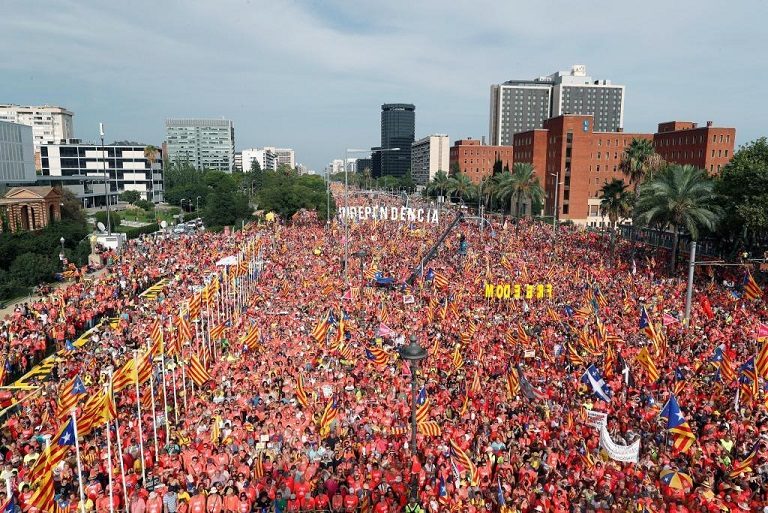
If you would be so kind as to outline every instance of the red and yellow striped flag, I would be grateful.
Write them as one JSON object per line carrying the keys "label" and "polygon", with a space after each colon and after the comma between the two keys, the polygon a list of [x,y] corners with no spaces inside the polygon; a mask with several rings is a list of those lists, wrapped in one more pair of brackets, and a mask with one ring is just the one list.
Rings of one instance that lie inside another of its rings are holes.
{"label": "red and yellow striped flag", "polygon": [[296,398],[298,403],[304,408],[308,408],[309,402],[307,394],[304,387],[303,378],[302,374],[299,374],[297,378],[296,391]]}
{"label": "red and yellow striped flag", "polygon": [[189,366],[189,374],[191,378],[197,386],[201,387],[204,383],[211,379],[209,374],[200,361],[197,355],[192,355],[190,359]]}

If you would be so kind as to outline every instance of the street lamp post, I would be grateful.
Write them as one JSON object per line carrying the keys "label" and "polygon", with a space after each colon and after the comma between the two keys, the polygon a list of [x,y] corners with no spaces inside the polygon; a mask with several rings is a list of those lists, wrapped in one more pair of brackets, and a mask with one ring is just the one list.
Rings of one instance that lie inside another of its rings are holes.
{"label": "street lamp post", "polygon": [[[420,361],[424,360],[427,356],[426,350],[420,346],[415,335],[411,335],[409,344],[399,350],[400,357],[410,365],[411,381],[411,456],[416,458],[416,434],[417,430],[416,421],[416,404],[417,392],[416,371]],[[417,500],[417,476],[412,473],[410,485],[410,494],[413,501]]]}
{"label": "street lamp post", "polygon": [[105,197],[107,224],[108,235],[112,235],[111,225],[110,202],[109,194],[110,182],[107,172],[106,163],[106,155],[104,143],[104,130],[103,123],[99,122],[99,127],[100,137],[101,143],[102,157],[104,177]]}
{"label": "street lamp post", "polygon": [[198,211],[199,209],[199,199],[202,197],[198,195],[196,198],[196,204],[195,211]]}
{"label": "street lamp post", "polygon": [[359,258],[360,268],[360,279],[361,287],[363,286],[364,262],[365,257],[367,257],[369,253],[366,249],[361,249],[353,255]]}
{"label": "street lamp post", "polygon": [[62,236],[60,239],[61,248],[60,257],[60,261],[62,262],[62,266],[64,266],[64,257],[65,259],[64,248],[65,238]]}

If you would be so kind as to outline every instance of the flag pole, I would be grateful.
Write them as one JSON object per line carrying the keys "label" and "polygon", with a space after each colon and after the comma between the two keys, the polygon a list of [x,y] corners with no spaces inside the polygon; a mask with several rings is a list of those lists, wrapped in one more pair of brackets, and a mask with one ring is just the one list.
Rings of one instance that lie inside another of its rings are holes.
{"label": "flag pole", "polygon": [[187,404],[187,393],[186,384],[185,369],[186,365],[182,358],[180,362],[180,364],[182,372],[182,387],[184,392],[183,396],[183,400],[185,412],[185,415],[188,411]]}
{"label": "flag pole", "polygon": [[170,441],[170,433],[168,417],[168,408],[167,393],[166,389],[167,385],[166,377],[165,354],[165,350],[164,339],[161,345],[161,361],[162,383],[162,391],[164,418],[166,434],[166,446]]}
{"label": "flag pole", "polygon": [[[110,430],[111,420],[108,418],[106,425],[105,432],[107,440],[108,470],[109,495],[110,503],[109,509],[110,513],[114,513],[113,490],[113,466],[112,462],[111,439]],[[107,400],[111,402],[110,385],[111,380],[104,383],[104,390]]]}
{"label": "flag pole", "polygon": [[73,425],[74,440],[75,444],[77,469],[79,489],[80,503],[79,505],[82,512],[85,513],[85,497],[82,473],[82,468],[78,435],[76,415],[75,408],[71,412],[71,417]]}
{"label": "flag pole", "polygon": [[178,424],[178,413],[177,390],[176,375],[178,367],[175,362],[172,371],[172,389],[173,393],[174,413],[174,420],[175,428]]}
{"label": "flag pole", "polygon": [[[159,450],[157,432],[155,399],[154,384],[154,363],[152,355],[150,351],[148,355],[150,359],[150,371],[149,382],[151,403],[152,423],[155,458],[155,462],[159,461]],[[147,342],[148,352],[151,347],[149,339]]]}
{"label": "flag pole", "polygon": [[[116,416],[115,420],[115,424],[118,458],[120,466],[122,485],[125,503],[125,513],[129,513],[128,495],[127,490],[125,476],[126,475],[124,465],[122,444],[119,425],[119,416]],[[111,367],[108,372],[110,387],[110,400],[113,400],[112,379],[113,373]]]}
{"label": "flag pole", "polygon": [[145,482],[146,478],[145,465],[144,448],[142,422],[141,402],[138,378],[138,350],[134,350],[134,367],[135,379],[134,381],[135,385],[137,412],[138,427],[139,437],[139,441],[141,462],[142,482]]}

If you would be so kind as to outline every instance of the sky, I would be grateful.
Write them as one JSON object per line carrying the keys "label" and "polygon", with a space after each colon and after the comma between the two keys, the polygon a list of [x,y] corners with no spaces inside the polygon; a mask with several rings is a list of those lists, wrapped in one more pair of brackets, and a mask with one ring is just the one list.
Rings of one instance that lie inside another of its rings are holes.
{"label": "sky", "polygon": [[380,106],[384,103],[416,104],[416,138],[442,132],[452,139],[488,137],[490,85],[512,79],[529,79],[584,63],[590,76],[626,86],[625,132],[653,132],[658,122],[676,119],[736,128],[739,145],[768,134],[765,96],[768,73],[766,61],[768,4],[765,0],[714,1],[708,0],[623,1],[397,0],[304,0],[154,0],[0,0],[0,49],[0,103],[61,105],[74,112],[75,137],[96,141],[99,121],[105,123],[106,140],[129,140],[159,145],[164,139],[164,119],[174,117],[224,118],[234,120],[236,149],[266,146],[294,147],[297,161],[319,171],[334,158],[344,158],[345,148],[365,148],[380,144]]}

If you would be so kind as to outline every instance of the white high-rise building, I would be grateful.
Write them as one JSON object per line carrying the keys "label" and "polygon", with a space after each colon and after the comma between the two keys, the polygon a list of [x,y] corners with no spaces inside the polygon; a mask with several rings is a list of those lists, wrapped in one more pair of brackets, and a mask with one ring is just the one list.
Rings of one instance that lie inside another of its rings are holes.
{"label": "white high-rise building", "polygon": [[232,121],[221,119],[167,119],[165,124],[166,128],[168,158],[170,162],[187,162],[197,169],[212,169],[231,173],[234,169],[234,126]]}
{"label": "white high-rise building", "polygon": [[566,114],[590,115],[594,117],[594,131],[612,132],[623,129],[623,121],[625,86],[612,84],[607,80],[594,80],[587,74],[585,65],[573,65],[569,71],[562,71],[530,80],[513,80],[491,86],[490,113],[489,129],[491,145],[512,145],[514,134],[542,128],[544,120]]}
{"label": "white high-rise building", "polygon": [[277,161],[277,166],[283,165],[287,165],[292,168],[292,169],[296,167],[295,162],[295,153],[293,149],[287,148],[265,147],[262,149],[270,151],[275,154]]}
{"label": "white high-rise building", "polygon": [[22,106],[10,104],[0,104],[0,121],[6,121],[32,127],[33,144],[35,153],[39,152],[41,145],[55,143],[74,138],[73,123],[72,119],[74,114],[64,108],[56,106]]}
{"label": "white high-rise building", "polygon": [[443,171],[447,174],[449,171],[449,153],[450,143],[447,135],[441,134],[435,134],[423,138],[412,143],[411,148],[411,175],[416,185],[427,185],[434,177],[438,171]]}
{"label": "white high-rise building", "polygon": [[242,150],[242,164],[244,173],[250,171],[254,160],[258,162],[261,170],[276,170],[278,165],[277,154],[269,148],[252,148]]}

